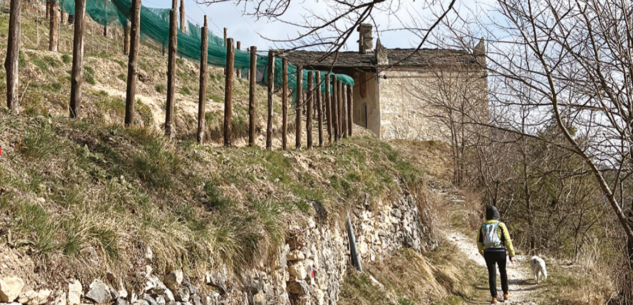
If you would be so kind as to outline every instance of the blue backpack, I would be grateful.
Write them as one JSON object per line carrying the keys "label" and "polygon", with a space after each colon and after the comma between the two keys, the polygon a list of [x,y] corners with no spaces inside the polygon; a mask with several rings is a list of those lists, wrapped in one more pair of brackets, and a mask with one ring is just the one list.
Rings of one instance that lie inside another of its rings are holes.
{"label": "blue backpack", "polygon": [[498,229],[499,222],[494,222],[496,223],[486,224],[482,224],[483,242],[484,246],[488,248],[495,248],[501,245],[501,241],[498,236],[497,231],[497,227]]}

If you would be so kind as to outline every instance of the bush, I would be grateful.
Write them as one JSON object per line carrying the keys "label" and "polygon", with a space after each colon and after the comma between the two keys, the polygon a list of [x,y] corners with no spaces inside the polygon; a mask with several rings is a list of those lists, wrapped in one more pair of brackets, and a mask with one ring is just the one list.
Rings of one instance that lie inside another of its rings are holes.
{"label": "bush", "polygon": [[62,61],[65,63],[70,63],[71,61],[71,57],[69,55],[65,54],[63,54],[62,57]]}

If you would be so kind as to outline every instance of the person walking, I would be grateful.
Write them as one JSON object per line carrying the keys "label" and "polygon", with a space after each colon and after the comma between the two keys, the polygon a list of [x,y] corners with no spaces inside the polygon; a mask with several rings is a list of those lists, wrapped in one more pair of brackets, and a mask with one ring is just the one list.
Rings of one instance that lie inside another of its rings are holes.
{"label": "person walking", "polygon": [[503,292],[503,301],[509,300],[508,281],[506,267],[506,255],[510,256],[510,262],[514,262],[515,253],[509,233],[505,224],[499,221],[499,211],[493,206],[487,206],[485,211],[486,215],[486,220],[480,227],[477,237],[477,243],[480,254],[483,255],[487,266],[489,277],[489,287],[492,298],[491,304],[497,304],[496,268],[498,264],[501,281],[501,285]]}

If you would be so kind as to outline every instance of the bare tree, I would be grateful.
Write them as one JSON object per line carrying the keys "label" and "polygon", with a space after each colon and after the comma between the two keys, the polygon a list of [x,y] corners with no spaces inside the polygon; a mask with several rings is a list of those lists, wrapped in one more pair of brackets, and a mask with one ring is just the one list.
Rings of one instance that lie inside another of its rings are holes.
{"label": "bare tree", "polygon": [[545,122],[552,121],[566,141],[556,144],[581,158],[595,178],[595,182],[610,207],[610,213],[616,217],[627,240],[629,261],[633,261],[633,212],[625,213],[623,200],[618,195],[623,177],[629,177],[633,171],[631,159],[633,146],[633,40],[633,11],[630,1],[620,0],[603,1],[599,0],[497,0],[494,13],[472,18],[463,15],[446,22],[446,28],[458,37],[467,37],[474,32],[485,33],[489,42],[487,60],[490,78],[500,83],[499,91],[492,93],[491,108],[533,109],[527,120],[528,130],[521,130],[521,116],[512,114],[499,118],[495,123],[496,127],[529,137],[549,141],[534,131]]}

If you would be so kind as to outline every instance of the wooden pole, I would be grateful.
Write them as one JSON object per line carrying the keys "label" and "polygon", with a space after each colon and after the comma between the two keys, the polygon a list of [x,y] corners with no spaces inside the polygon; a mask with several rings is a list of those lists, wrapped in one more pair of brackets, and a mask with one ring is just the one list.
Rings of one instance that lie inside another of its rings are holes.
{"label": "wooden pole", "polygon": [[338,141],[339,139],[339,129],[338,110],[339,112],[338,105],[338,88],[337,83],[338,85],[337,76],[333,74],[332,79],[332,101],[331,101],[333,129],[334,135],[334,141]]}
{"label": "wooden pole", "polygon": [[342,82],[338,81],[340,82],[337,82],[337,93],[338,111],[337,115],[338,121],[339,130],[338,128],[339,134],[339,140],[343,137],[345,125],[344,124],[344,120],[345,114],[343,106],[344,105],[343,96],[343,92]]}
{"label": "wooden pole", "polygon": [[135,96],[136,88],[138,52],[139,52],[140,32],[140,18],[141,0],[132,0],[131,13],[130,42],[130,51],[128,65],[126,100],[126,106],[125,125],[129,126],[133,124]]}
{"label": "wooden pole", "polygon": [[201,30],[201,48],[200,71],[199,98],[198,122],[197,139],[200,144],[203,144],[205,135],[204,131],[205,123],[205,114],[206,92],[206,88],[208,73],[207,74],[208,66],[207,58],[208,56],[208,23],[207,14],[204,17],[204,26]]}
{"label": "wooden pole", "polygon": [[21,6],[22,0],[11,0],[10,5],[9,27],[7,53],[4,65],[6,71],[7,89],[7,107],[17,113],[19,113],[19,102],[18,83],[19,77],[18,64],[20,41],[20,32]]}
{"label": "wooden pole", "polygon": [[297,74],[296,79],[295,99],[296,117],[295,135],[296,145],[297,149],[301,148],[301,111],[302,105],[301,107],[302,101],[302,76],[303,72],[301,66],[297,66],[296,71]]}
{"label": "wooden pole", "polygon": [[127,20],[124,29],[124,47],[123,54],[125,55],[129,55],[130,47],[130,22],[128,21]]}
{"label": "wooden pole", "polygon": [[[242,77],[241,73],[241,69],[237,69],[236,74],[237,78],[241,78]],[[241,50],[241,42],[239,41],[237,41],[237,50]]]}
{"label": "wooden pole", "polygon": [[341,85],[341,106],[342,112],[341,110],[342,116],[341,114],[342,130],[342,136],[343,138],[347,138],[348,134],[347,130],[348,124],[348,116],[349,112],[348,112],[346,100],[347,100],[346,88],[346,84],[345,84],[341,82],[340,87]]}
{"label": "wooden pole", "polygon": [[45,18],[48,19],[50,18],[50,9],[52,2],[46,2],[46,11]]}
{"label": "wooden pole", "polygon": [[323,119],[323,114],[322,116],[323,109],[322,104],[321,87],[321,76],[320,72],[316,72],[316,82],[317,84],[315,93],[316,95],[316,101],[317,115],[318,127],[319,147],[322,147],[324,139],[323,138],[323,125],[322,127]]}
{"label": "wooden pole", "polygon": [[352,137],[353,121],[353,90],[352,86],[348,85],[347,88],[347,102],[348,108],[348,135]]}
{"label": "wooden pole", "polygon": [[227,38],[227,53],[225,75],[225,98],[224,121],[224,146],[229,147],[232,145],[231,139],[232,135],[231,125],[232,123],[232,94],[234,69],[234,43],[232,38]]}
{"label": "wooden pole", "polygon": [[326,110],[327,126],[328,142],[331,146],[333,140],[332,135],[332,111],[331,102],[332,98],[331,97],[330,82],[331,74],[328,73],[325,78],[325,106]]}
{"label": "wooden pole", "polygon": [[288,88],[288,61],[285,56],[282,60],[282,149],[285,150],[287,149],[287,110]]}
{"label": "wooden pole", "polygon": [[[103,34],[104,37],[107,37],[108,33],[107,21],[107,17],[106,15],[106,20],[104,25]],[[102,1],[104,2],[104,11],[107,12],[107,0]]]}
{"label": "wooden pole", "polygon": [[257,47],[253,45],[250,49],[250,61],[249,86],[249,146],[255,146],[256,117],[256,103],[255,99],[256,91],[256,74],[251,71],[256,71],[257,67]]}
{"label": "wooden pole", "polygon": [[267,134],[266,147],[268,150],[272,150],[272,145],[273,123],[273,107],[274,85],[275,58],[275,52],[269,49],[268,58],[267,80],[268,86],[268,107]]}
{"label": "wooden pole", "polygon": [[[224,30],[224,45],[225,47],[229,46],[227,44],[227,36],[228,38],[227,34],[228,32],[227,28],[222,29]],[[224,73],[226,76],[226,68],[224,68]]]}
{"label": "wooden pole", "polygon": [[58,20],[59,18],[58,13],[59,11],[55,2],[51,2],[50,16],[49,35],[49,51],[57,51],[58,49]]}
{"label": "wooden pole", "polygon": [[[181,0],[180,3],[180,26],[181,32],[186,33],[187,29],[186,28],[185,20],[186,22],[185,15],[185,0]],[[176,9],[175,7],[174,10]]]}
{"label": "wooden pole", "polygon": [[307,145],[308,149],[311,149],[313,145],[312,140],[312,114],[313,106],[314,88],[314,84],[313,71],[309,71],[307,79],[308,85],[308,90],[306,96],[306,111],[307,109],[306,118]]}
{"label": "wooden pole", "polygon": [[83,75],[83,37],[85,25],[85,20],[86,0],[75,0],[74,30],[73,47],[73,57],[71,81],[70,110],[70,117],[75,118],[79,116],[79,111],[81,106]]}
{"label": "wooden pole", "polygon": [[165,129],[165,135],[170,138],[172,134],[173,112],[174,108],[175,88],[175,77],[176,67],[177,45],[177,0],[172,0],[172,9],[170,13],[169,41],[168,52],[168,69],[166,110]]}

